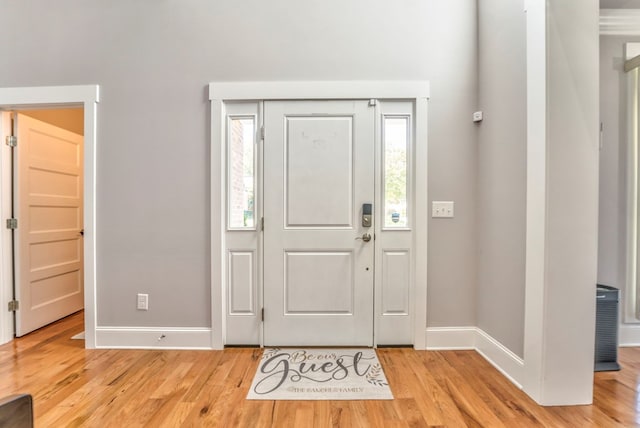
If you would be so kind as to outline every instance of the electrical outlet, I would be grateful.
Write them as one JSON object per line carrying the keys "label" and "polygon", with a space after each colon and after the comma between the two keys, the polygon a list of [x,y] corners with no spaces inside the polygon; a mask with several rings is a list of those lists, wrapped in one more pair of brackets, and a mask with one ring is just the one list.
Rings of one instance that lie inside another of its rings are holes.
{"label": "electrical outlet", "polygon": [[454,201],[432,201],[432,218],[454,218]]}
{"label": "electrical outlet", "polygon": [[148,294],[137,294],[137,309],[140,310],[148,310]]}

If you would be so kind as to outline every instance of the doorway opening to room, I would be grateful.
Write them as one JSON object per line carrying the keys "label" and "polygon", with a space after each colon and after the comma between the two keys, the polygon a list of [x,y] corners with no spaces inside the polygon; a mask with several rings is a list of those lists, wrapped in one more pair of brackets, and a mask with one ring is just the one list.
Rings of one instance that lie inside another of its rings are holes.
{"label": "doorway opening to room", "polygon": [[[218,339],[214,328],[214,347],[229,345],[297,346],[333,346],[424,345],[426,307],[426,199],[426,98],[410,95],[389,96],[394,86],[387,82],[385,97],[348,96],[350,91],[341,85],[338,97],[331,87],[335,82],[313,82],[328,89],[305,97],[308,88],[281,82],[268,85],[283,91],[265,91],[269,97],[248,96],[245,89],[239,98],[229,96],[237,88],[212,84],[212,165],[221,165],[220,181],[212,172],[212,193],[219,184],[222,216],[212,210],[213,325],[225,325]],[[216,270],[217,253],[220,257],[220,271]]]}
{"label": "doorway opening to room", "polygon": [[13,273],[10,309],[13,313],[14,335],[20,337],[72,314],[82,311],[84,307],[83,212],[83,170],[84,110],[82,106],[59,108],[39,108],[13,109],[2,112],[6,164],[2,192],[12,215],[5,220],[11,242],[11,252],[6,259]]}
{"label": "doorway opening to room", "polygon": [[97,104],[99,100],[99,87],[95,85],[24,87],[0,88],[0,151],[1,155],[0,196],[0,305],[11,310],[0,311],[0,343],[5,343],[68,315],[81,316],[84,326],[84,348],[96,348],[96,290],[95,181]]}

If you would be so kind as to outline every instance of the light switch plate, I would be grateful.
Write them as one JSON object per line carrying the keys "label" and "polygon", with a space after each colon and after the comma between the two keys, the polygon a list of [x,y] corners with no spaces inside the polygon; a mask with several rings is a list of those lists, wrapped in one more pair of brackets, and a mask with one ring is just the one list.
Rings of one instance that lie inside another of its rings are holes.
{"label": "light switch plate", "polygon": [[432,201],[432,218],[454,218],[454,201]]}

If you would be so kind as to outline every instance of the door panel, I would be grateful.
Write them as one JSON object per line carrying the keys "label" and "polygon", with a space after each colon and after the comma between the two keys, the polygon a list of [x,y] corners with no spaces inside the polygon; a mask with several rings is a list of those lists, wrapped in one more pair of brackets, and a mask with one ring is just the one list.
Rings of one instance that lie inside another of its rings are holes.
{"label": "door panel", "polygon": [[409,315],[410,275],[410,259],[408,250],[382,250],[382,264],[381,268],[382,278],[381,315]]}
{"label": "door panel", "polygon": [[83,192],[82,177],[82,145],[83,137],[21,114],[16,114],[16,125],[18,144],[15,154],[15,215],[18,220],[18,228],[15,233],[16,263],[16,296],[20,303],[16,316],[16,335],[21,336],[79,310],[83,308],[83,244],[80,232],[83,228],[82,199]]}
{"label": "door panel", "polygon": [[229,263],[228,267],[229,277],[229,313],[234,315],[249,314],[254,313],[255,304],[254,299],[254,291],[255,287],[253,279],[255,270],[254,255],[254,251],[229,251]]}
{"label": "door panel", "polygon": [[[353,135],[352,128],[353,117],[287,117],[284,138],[285,145],[286,203],[286,227],[351,227],[353,215]],[[308,195],[311,190],[313,196]]]}
{"label": "door panel", "polygon": [[[353,303],[354,279],[353,272],[354,256],[352,252],[321,251],[310,252],[292,251],[285,251],[285,275],[284,279],[285,315],[302,314],[326,315],[339,314],[353,314],[354,301]],[[309,272],[318,272],[319,275],[309,276]]]}
{"label": "door panel", "polygon": [[264,244],[264,305],[265,309],[264,344],[270,346],[371,346],[373,342],[373,274],[374,242],[357,239],[367,232],[373,234],[373,227],[363,227],[360,220],[362,204],[374,202],[374,111],[365,101],[279,102],[264,103],[265,137],[264,163],[265,219]]}

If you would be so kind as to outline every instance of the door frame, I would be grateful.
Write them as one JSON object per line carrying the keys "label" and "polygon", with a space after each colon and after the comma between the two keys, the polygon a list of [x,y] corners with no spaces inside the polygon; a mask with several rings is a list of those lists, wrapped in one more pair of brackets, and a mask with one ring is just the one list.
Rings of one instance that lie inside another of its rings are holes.
{"label": "door frame", "polygon": [[[97,323],[96,300],[96,178],[97,104],[99,100],[99,85],[77,85],[71,86],[26,87],[0,88],[0,111],[28,108],[83,107],[84,111],[84,191],[83,195],[84,223],[84,308],[85,348],[92,349],[96,347],[95,336]],[[12,272],[11,237],[6,228],[0,226],[0,271],[3,275],[0,279],[0,344],[13,340],[13,313],[3,310],[12,298]],[[11,197],[7,197],[7,186],[11,185],[11,175],[7,176],[5,167],[10,160],[11,154],[3,140],[2,145],[2,159],[3,173],[0,177],[1,203],[0,210],[2,223],[10,214]],[[7,133],[0,121],[0,135]]]}
{"label": "door frame", "polygon": [[430,88],[428,81],[299,81],[275,82],[213,82],[209,84],[209,98],[211,105],[211,278],[212,345],[214,349],[224,349],[226,326],[225,247],[224,237],[226,228],[225,208],[226,204],[226,163],[224,134],[225,122],[225,102],[238,101],[296,100],[401,100],[415,102],[415,161],[417,166],[414,173],[415,214],[423,221],[416,221],[413,229],[415,246],[415,260],[423,261],[414,265],[415,273],[412,294],[414,298],[414,349],[426,349],[427,267],[428,200],[427,185],[427,111]]}

